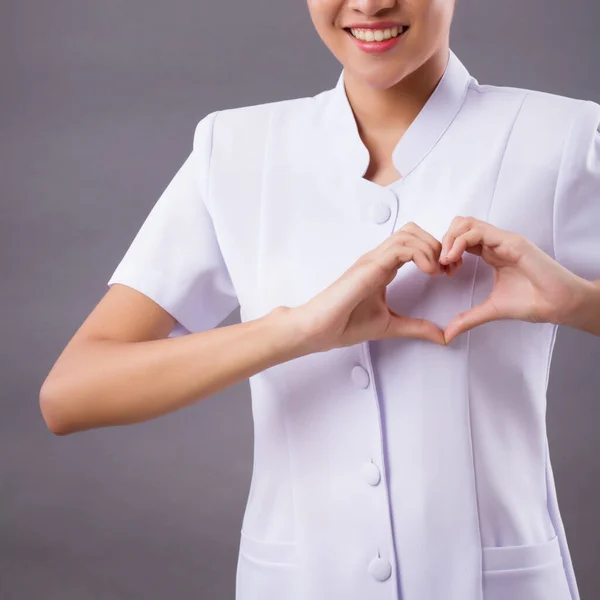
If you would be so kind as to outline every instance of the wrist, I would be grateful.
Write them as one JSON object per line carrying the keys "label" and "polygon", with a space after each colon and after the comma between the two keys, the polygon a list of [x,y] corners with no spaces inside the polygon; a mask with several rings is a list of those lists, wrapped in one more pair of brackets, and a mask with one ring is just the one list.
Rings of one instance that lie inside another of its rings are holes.
{"label": "wrist", "polygon": [[310,333],[309,328],[304,320],[299,309],[297,308],[279,305],[265,316],[271,322],[272,326],[277,333],[277,338],[282,344],[280,350],[287,360],[300,357],[314,352],[318,350]]}
{"label": "wrist", "polygon": [[600,335],[600,280],[596,281],[590,281],[583,278],[578,278],[578,283],[575,289],[574,297],[572,306],[560,324],[563,324],[573,328]]}

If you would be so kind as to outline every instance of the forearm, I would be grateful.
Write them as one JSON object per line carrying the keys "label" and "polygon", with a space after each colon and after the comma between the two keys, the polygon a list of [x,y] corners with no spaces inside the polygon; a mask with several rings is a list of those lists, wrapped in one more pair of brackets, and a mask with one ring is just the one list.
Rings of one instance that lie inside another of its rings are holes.
{"label": "forearm", "polygon": [[97,340],[80,342],[61,358],[54,367],[50,383],[41,390],[40,403],[45,420],[51,430],[60,435],[99,427],[129,424],[148,420],[179,409],[214,394],[263,370],[307,353],[307,346],[290,316],[292,309],[281,307],[256,320],[179,337],[132,343]]}
{"label": "forearm", "polygon": [[581,280],[581,285],[578,293],[578,297],[573,309],[563,323],[568,326],[588,332],[594,335],[600,336],[600,280],[593,281]]}

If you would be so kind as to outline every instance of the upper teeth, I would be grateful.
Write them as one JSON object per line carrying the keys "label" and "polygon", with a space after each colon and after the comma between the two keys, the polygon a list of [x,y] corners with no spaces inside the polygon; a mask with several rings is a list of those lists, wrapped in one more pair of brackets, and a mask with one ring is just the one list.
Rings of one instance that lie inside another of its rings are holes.
{"label": "upper teeth", "polygon": [[396,26],[388,29],[356,29],[352,28],[350,31],[358,39],[369,42],[386,40],[398,36],[405,28]]}

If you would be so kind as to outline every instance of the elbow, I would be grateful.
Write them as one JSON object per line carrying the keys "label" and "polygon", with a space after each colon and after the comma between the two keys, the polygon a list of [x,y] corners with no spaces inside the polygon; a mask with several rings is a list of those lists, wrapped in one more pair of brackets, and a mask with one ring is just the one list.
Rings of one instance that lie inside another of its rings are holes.
{"label": "elbow", "polygon": [[50,432],[58,436],[64,436],[75,431],[70,427],[65,415],[64,404],[61,400],[60,392],[53,389],[51,384],[47,380],[42,386],[39,393],[39,404],[42,417],[46,426]]}

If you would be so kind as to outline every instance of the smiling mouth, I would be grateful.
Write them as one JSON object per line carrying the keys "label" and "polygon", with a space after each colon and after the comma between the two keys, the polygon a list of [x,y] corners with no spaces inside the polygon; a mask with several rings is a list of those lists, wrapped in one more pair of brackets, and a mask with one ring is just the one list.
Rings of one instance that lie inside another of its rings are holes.
{"label": "smiling mouth", "polygon": [[345,30],[348,34],[361,41],[366,42],[381,42],[401,36],[408,30],[408,26],[394,26],[394,27],[382,29],[345,28]]}

